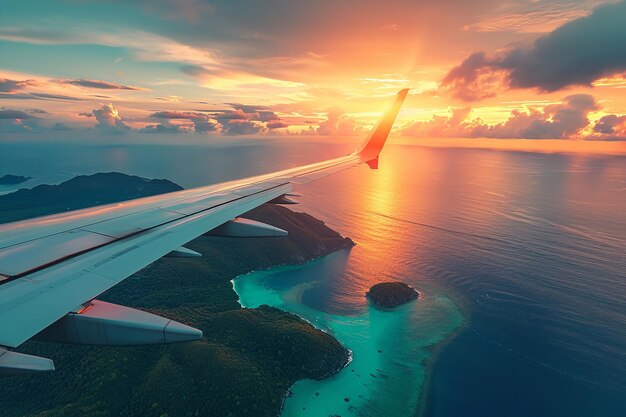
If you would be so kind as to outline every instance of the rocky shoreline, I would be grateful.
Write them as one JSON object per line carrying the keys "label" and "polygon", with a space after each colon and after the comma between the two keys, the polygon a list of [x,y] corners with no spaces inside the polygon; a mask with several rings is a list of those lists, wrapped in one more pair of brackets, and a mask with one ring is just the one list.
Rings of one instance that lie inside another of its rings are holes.
{"label": "rocky shoreline", "polygon": [[376,284],[370,288],[366,295],[375,305],[385,308],[393,308],[419,298],[419,292],[412,287],[402,282],[386,282]]}

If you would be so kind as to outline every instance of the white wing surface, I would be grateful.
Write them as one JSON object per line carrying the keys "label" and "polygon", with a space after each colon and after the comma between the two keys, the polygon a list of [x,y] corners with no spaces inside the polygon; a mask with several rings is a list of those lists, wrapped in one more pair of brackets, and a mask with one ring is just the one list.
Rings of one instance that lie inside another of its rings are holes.
{"label": "white wing surface", "polygon": [[0,226],[0,375],[54,369],[52,362],[46,359],[16,353],[10,351],[35,336],[41,340],[86,344],[123,345],[165,343],[199,339],[203,335],[199,330],[149,313],[95,300],[100,294],[163,256],[195,256],[200,255],[181,246],[210,231],[222,236],[280,236],[285,231],[237,217],[266,202],[287,203],[293,184],[306,183],[362,163],[376,167],[379,154],[408,91],[400,90],[389,109],[383,116],[359,150],[344,157],[264,175],[202,187],[6,224]]}

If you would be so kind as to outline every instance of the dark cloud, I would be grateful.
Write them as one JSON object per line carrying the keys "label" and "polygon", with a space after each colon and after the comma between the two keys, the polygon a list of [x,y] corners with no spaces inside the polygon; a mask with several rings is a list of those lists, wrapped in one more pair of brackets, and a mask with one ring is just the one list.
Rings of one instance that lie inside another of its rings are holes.
{"label": "dark cloud", "polygon": [[198,112],[189,112],[167,111],[159,111],[161,112],[156,112],[150,115],[151,118],[164,119],[182,119],[191,120],[199,118],[205,118],[208,116]]}
{"label": "dark cloud", "polygon": [[[161,111],[153,114],[149,117],[159,119],[166,119],[189,120],[193,123],[195,131],[199,133],[215,132],[219,130],[219,125],[206,114],[198,112],[188,112],[166,111]],[[172,129],[170,124],[164,124],[161,130],[164,134],[163,129]],[[153,133],[160,133],[158,132],[150,132]]]}
{"label": "dark cloud", "polygon": [[253,121],[253,118],[257,115],[253,114],[247,113],[241,109],[234,110],[230,110],[218,111],[211,113],[221,128],[221,133],[228,135],[255,134],[260,132],[264,129],[262,125]]}
{"label": "dark cloud", "polygon": [[72,80],[67,79],[55,81],[60,84],[65,84],[88,88],[103,89],[122,90],[126,90],[135,91],[142,90],[141,88],[118,84],[116,83],[98,80],[80,79]]}
{"label": "dark cloud", "polygon": [[82,99],[70,96],[53,94],[41,93],[28,93],[29,95],[39,99],[56,100],[61,100],[78,101],[82,100]]}
{"label": "dark cloud", "polygon": [[9,109],[0,110],[0,133],[23,133],[34,132],[42,130],[39,124],[40,119],[24,111]]}
{"label": "dark cloud", "polygon": [[228,105],[241,112],[245,113],[245,117],[251,120],[255,120],[265,122],[279,120],[279,116],[274,112],[263,106],[246,105],[238,103],[227,103]]}
{"label": "dark cloud", "polygon": [[254,116],[253,114],[248,114],[240,109],[235,110],[221,110],[213,111],[212,114],[218,119],[223,121],[226,120],[252,120]]}
{"label": "dark cloud", "polygon": [[[149,118],[156,119],[181,120],[188,120],[192,122],[194,127],[195,132],[201,133],[214,132],[219,132],[226,135],[251,135],[265,132],[270,129],[284,128],[290,126],[287,122],[281,119],[277,114],[266,107],[260,106],[248,105],[237,103],[227,103],[235,110],[214,110],[192,111],[181,112],[179,111],[161,111],[151,114]],[[170,132],[175,128],[170,124],[163,124],[162,128],[157,125],[149,127],[150,133]]]}
{"label": "dark cloud", "polygon": [[139,130],[140,133],[186,133],[190,131],[190,128],[186,126],[177,124],[173,124],[167,121],[167,122],[150,125],[144,127]]}
{"label": "dark cloud", "polygon": [[62,95],[42,93],[27,92],[27,93],[0,93],[0,99],[25,100],[58,100],[79,101],[83,99],[74,97]]}
{"label": "dark cloud", "polygon": [[37,81],[31,80],[22,80],[20,81],[3,78],[0,78],[0,92],[8,93],[17,91],[31,85],[35,85]]}
{"label": "dark cloud", "polygon": [[77,115],[90,118],[95,117],[93,113],[89,112],[82,112],[84,113],[80,113]]}
{"label": "dark cloud", "polygon": [[0,99],[20,100],[25,99],[36,99],[38,98],[34,97],[27,93],[8,93],[0,92]]}
{"label": "dark cloud", "polygon": [[470,101],[492,96],[497,88],[535,88],[541,91],[554,91],[573,85],[582,85],[589,86],[595,80],[626,71],[626,54],[623,49],[626,41],[626,0],[618,3],[606,5],[595,10],[591,15],[577,19],[536,40],[530,44],[513,46],[501,53],[490,56],[482,52],[473,53],[462,63],[450,71],[442,81],[441,86],[455,97],[463,100]]}
{"label": "dark cloud", "polygon": [[113,106],[112,102],[108,104],[103,106],[99,109],[95,109],[91,112],[98,122],[95,127],[107,133],[123,133],[132,129],[124,123],[117,109]]}
{"label": "dark cloud", "polygon": [[494,125],[485,124],[479,119],[467,120],[471,110],[470,108],[452,110],[451,116],[434,116],[432,120],[425,122],[416,122],[404,127],[402,133],[409,136],[430,137],[476,137],[499,138],[550,139],[563,139],[579,137],[584,129],[590,126],[589,113],[600,109],[592,96],[584,94],[567,96],[562,103],[545,106],[541,109],[531,109],[527,112],[516,110],[512,111],[511,116],[505,122]]}
{"label": "dark cloud", "polygon": [[220,120],[218,116],[217,120],[220,122],[222,129],[222,133],[228,135],[252,135],[260,133],[264,131],[264,127],[259,123],[247,120],[240,119],[236,119]]}
{"label": "dark cloud", "polygon": [[36,118],[36,117],[23,111],[17,110],[12,110],[8,109],[10,110],[0,110],[0,119],[6,120],[7,119],[32,119]]}
{"label": "dark cloud", "polygon": [[226,103],[235,110],[229,110],[215,111],[213,114],[215,118],[222,126],[223,133],[232,135],[243,134],[255,134],[264,132],[268,129],[285,128],[289,126],[287,122],[281,119],[275,112],[264,106],[249,105],[238,103]]}
{"label": "dark cloud", "polygon": [[208,118],[206,119],[193,119],[194,124],[194,128],[196,132],[200,133],[217,132],[220,130],[220,126],[214,121]]}
{"label": "dark cloud", "polygon": [[282,120],[270,120],[272,121],[268,121],[266,125],[268,129],[274,129],[285,128],[289,127],[289,124],[286,122]]}
{"label": "dark cloud", "polygon": [[596,133],[603,135],[615,135],[626,139],[626,115],[619,116],[612,114],[604,116],[597,121],[594,126],[593,131]]}

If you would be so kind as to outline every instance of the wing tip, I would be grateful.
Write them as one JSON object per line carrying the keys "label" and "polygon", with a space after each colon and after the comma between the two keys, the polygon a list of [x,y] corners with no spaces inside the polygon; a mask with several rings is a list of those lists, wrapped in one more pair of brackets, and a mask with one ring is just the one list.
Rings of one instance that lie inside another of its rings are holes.
{"label": "wing tip", "polygon": [[385,112],[365,142],[354,154],[363,157],[365,162],[371,159],[377,158],[385,143],[395,121],[397,115],[410,89],[408,87],[400,90],[396,93],[396,97],[390,108]]}

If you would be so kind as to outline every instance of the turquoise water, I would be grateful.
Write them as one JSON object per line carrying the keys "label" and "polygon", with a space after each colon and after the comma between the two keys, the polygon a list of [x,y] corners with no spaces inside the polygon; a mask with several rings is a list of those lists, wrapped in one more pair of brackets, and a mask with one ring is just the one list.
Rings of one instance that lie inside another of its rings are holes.
{"label": "turquoise water", "polygon": [[283,413],[283,417],[302,416],[378,416],[387,415],[391,409],[394,416],[412,416],[418,407],[426,372],[426,366],[431,356],[433,347],[457,328],[463,320],[461,313],[451,300],[431,286],[420,287],[421,298],[390,311],[383,311],[369,304],[351,314],[333,314],[309,307],[302,302],[304,293],[316,287],[324,287],[325,281],[337,277],[337,272],[342,270],[349,255],[349,251],[342,251],[301,266],[284,266],[240,276],[232,282],[243,307],[251,308],[266,304],[294,313],[334,336],[352,352],[352,360],[345,368],[330,378],[318,381],[304,379],[293,386],[291,395],[286,399]]}

